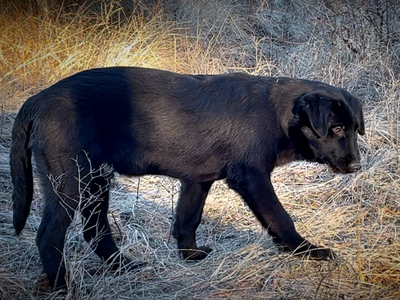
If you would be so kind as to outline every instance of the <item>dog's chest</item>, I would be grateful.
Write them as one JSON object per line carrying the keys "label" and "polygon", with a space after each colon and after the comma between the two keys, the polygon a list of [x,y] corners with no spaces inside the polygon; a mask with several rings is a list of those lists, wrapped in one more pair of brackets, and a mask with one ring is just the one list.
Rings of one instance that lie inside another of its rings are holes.
{"label": "dog's chest", "polygon": [[275,167],[284,165],[293,161],[296,160],[296,155],[294,146],[284,150],[279,153],[275,162]]}

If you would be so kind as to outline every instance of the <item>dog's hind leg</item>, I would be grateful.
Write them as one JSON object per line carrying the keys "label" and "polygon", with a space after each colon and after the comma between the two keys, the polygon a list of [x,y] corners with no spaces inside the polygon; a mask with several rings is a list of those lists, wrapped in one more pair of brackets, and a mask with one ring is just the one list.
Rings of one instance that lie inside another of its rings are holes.
{"label": "dog's hind leg", "polygon": [[72,152],[66,153],[62,151],[47,151],[46,155],[37,150],[35,157],[36,163],[41,181],[44,203],[43,217],[38,231],[36,241],[43,266],[43,270],[47,275],[49,281],[52,288],[60,288],[66,285],[66,271],[64,261],[64,252],[65,235],[68,227],[71,223],[77,210],[82,209],[88,205],[90,206],[90,197],[92,191],[87,189],[91,186],[93,175],[97,178],[95,174],[91,174],[91,167],[90,162],[84,152],[79,153],[74,159]]}
{"label": "dog's hind leg", "polygon": [[173,232],[174,237],[177,239],[179,250],[182,258],[190,260],[200,260],[205,258],[212,250],[211,248],[205,246],[201,247],[197,247],[196,240],[196,234],[195,232],[200,222],[206,198],[210,188],[213,182],[200,183],[189,181],[182,181],[181,191],[176,209],[176,215]]}
{"label": "dog's hind leg", "polygon": [[91,246],[97,255],[105,261],[112,263],[113,269],[117,269],[121,266],[128,264],[130,260],[120,254],[120,252],[115,243],[111,231],[107,216],[109,203],[109,183],[106,178],[98,177],[97,179],[90,183],[90,192],[86,196],[87,200],[82,209],[82,214],[84,218],[84,238]]}
{"label": "dog's hind leg", "polygon": [[92,247],[97,255],[104,260],[108,259],[119,250],[118,249],[111,235],[111,231],[107,217],[109,197],[109,191],[105,190],[98,198],[90,200],[90,203],[87,203],[82,210],[82,214],[84,218],[84,238]]}
{"label": "dog's hind leg", "polygon": [[79,205],[75,197],[77,190],[77,182],[73,176],[69,177],[56,178],[42,178],[42,185],[44,201],[43,217],[37,234],[36,241],[43,266],[43,270],[47,275],[51,287],[55,289],[65,286],[65,276],[66,272],[63,259],[64,242],[67,229],[74,217],[76,207]]}

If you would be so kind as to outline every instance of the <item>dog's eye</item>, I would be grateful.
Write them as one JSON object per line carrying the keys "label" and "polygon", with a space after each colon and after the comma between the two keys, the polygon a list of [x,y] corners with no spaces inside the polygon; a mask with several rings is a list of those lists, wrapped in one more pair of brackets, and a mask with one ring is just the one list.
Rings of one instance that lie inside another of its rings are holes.
{"label": "dog's eye", "polygon": [[344,133],[344,128],[346,127],[342,126],[335,126],[337,127],[333,127],[332,130],[335,134],[339,135],[343,135]]}

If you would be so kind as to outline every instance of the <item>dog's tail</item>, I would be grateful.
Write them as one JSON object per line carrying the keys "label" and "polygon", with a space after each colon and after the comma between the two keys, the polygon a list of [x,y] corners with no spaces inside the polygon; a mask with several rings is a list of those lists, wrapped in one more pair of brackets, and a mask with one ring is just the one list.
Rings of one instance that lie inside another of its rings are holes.
{"label": "dog's tail", "polygon": [[13,186],[13,192],[12,196],[13,204],[13,225],[18,236],[24,227],[29,214],[33,195],[33,176],[31,159],[32,153],[29,146],[32,124],[32,110],[28,100],[21,108],[15,120],[12,135],[12,142],[10,152],[10,160],[11,174]]}

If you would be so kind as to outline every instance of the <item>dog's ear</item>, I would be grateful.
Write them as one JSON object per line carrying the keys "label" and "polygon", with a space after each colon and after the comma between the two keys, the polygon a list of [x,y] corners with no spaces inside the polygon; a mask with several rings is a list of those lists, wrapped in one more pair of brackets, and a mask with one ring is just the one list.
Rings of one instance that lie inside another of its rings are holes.
{"label": "dog's ear", "polygon": [[363,110],[362,112],[361,105],[360,107],[356,114],[356,118],[358,125],[357,131],[360,135],[364,135],[365,133],[365,127],[363,115]]}
{"label": "dog's ear", "polygon": [[358,127],[357,126],[357,131],[360,135],[364,135],[365,133],[365,127],[363,113],[361,102],[356,98],[352,96],[351,95],[348,101],[351,108],[355,117]]}
{"label": "dog's ear", "polygon": [[319,138],[327,136],[329,127],[329,118],[332,114],[332,102],[317,93],[312,92],[304,95],[302,103],[303,107],[302,109],[307,117],[313,131],[317,134]]}

